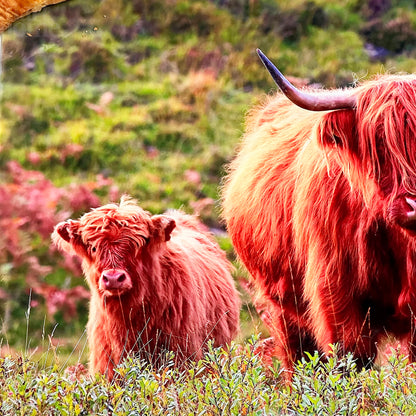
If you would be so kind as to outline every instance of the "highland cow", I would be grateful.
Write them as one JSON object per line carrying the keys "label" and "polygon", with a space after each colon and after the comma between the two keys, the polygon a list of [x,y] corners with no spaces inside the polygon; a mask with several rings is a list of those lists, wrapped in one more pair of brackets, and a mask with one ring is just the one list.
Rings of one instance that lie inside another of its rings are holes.
{"label": "highland cow", "polygon": [[231,267],[224,254],[207,230],[196,218],[177,211],[171,211],[164,215],[150,215],[129,198],[123,197],[119,205],[110,203],[85,214],[77,221],[69,220],[56,225],[52,240],[64,251],[75,253],[83,259],[83,270],[91,290],[90,314],[87,329],[90,351],[90,371],[105,373],[112,380],[114,373],[114,368],[130,352],[149,362],[156,365],[166,351],[174,351],[177,365],[189,359],[200,359],[209,340],[213,340],[213,346],[229,344],[238,331],[240,302],[230,271]]}
{"label": "highland cow", "polygon": [[253,110],[248,118],[246,133],[236,158],[231,162],[223,190],[223,214],[236,251],[252,276],[258,299],[264,306],[263,317],[274,339],[274,353],[288,370],[304,351],[318,350],[326,353],[338,342],[340,351],[353,353],[361,366],[372,362],[377,352],[377,346],[383,337],[390,335],[399,340],[406,348],[411,360],[415,360],[416,266],[416,75],[384,75],[347,90],[321,91],[298,90],[290,84],[270,61],[259,51],[260,57],[287,98],[279,94],[268,99],[264,105]]}

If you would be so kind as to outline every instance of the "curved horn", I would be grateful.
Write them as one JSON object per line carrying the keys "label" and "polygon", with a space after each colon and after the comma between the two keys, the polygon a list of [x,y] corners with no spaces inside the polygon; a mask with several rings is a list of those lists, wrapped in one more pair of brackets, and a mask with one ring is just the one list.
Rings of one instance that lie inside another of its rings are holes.
{"label": "curved horn", "polygon": [[257,53],[268,71],[271,75],[273,79],[282,91],[293,103],[302,108],[313,111],[323,111],[343,109],[354,108],[356,105],[356,98],[350,93],[345,92],[336,94],[329,93],[325,94],[311,94],[303,92],[294,87],[275,66],[263,53],[260,49],[257,49]]}

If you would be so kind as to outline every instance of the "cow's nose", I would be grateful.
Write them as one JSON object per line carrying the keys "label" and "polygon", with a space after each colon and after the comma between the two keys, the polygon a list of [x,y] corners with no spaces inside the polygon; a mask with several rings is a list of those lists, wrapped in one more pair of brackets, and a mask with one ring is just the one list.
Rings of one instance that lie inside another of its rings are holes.
{"label": "cow's nose", "polygon": [[410,198],[406,197],[405,199],[407,203],[410,207],[411,209],[406,212],[406,215],[409,220],[415,221],[416,219],[416,201],[414,198]]}
{"label": "cow's nose", "polygon": [[100,285],[102,289],[109,290],[126,289],[130,285],[127,273],[125,271],[117,269],[109,269],[103,271],[101,275],[101,279]]}

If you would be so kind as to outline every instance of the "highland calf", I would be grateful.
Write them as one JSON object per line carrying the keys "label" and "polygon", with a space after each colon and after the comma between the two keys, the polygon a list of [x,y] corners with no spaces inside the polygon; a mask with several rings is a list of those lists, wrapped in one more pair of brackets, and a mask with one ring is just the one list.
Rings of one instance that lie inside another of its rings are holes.
{"label": "highland calf", "polygon": [[238,331],[240,301],[230,273],[230,265],[222,251],[201,223],[191,216],[175,211],[153,216],[139,207],[130,199],[123,197],[119,205],[109,204],[93,210],[76,221],[68,220],[57,225],[53,234],[53,241],[64,251],[75,253],[82,258],[84,272],[91,290],[90,314],[87,328],[90,350],[90,371],[105,373],[112,380],[115,366],[129,353],[133,353],[153,364],[157,364],[161,354],[167,351],[174,351],[177,364],[189,358],[200,359],[208,341],[213,340],[215,346],[228,344]]}
{"label": "highland calf", "polygon": [[247,122],[247,131],[237,156],[231,163],[223,191],[223,214],[236,251],[250,273],[260,301],[264,306],[263,316],[274,338],[274,353],[289,370],[305,349],[329,352],[331,344],[339,343],[342,352],[351,351],[363,365],[375,358],[378,344],[384,336],[391,335],[401,341],[413,362],[416,357],[416,88],[416,75],[384,75],[347,90],[321,91],[300,91],[293,87],[259,50],[261,59],[287,98],[279,94],[268,99],[265,105],[252,111]]}

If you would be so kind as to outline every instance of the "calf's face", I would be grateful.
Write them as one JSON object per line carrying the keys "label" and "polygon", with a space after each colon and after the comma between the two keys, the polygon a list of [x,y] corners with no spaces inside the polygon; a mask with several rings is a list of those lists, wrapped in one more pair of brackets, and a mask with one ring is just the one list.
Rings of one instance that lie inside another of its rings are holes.
{"label": "calf's face", "polygon": [[56,225],[52,238],[61,250],[78,255],[83,261],[83,268],[91,289],[108,298],[124,295],[131,292],[138,284],[140,265],[163,244],[170,239],[171,232],[175,227],[175,220],[162,214],[153,216],[135,205],[128,205],[129,210],[117,205],[109,205],[94,210],[86,214],[79,220],[69,220]]}

